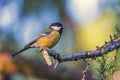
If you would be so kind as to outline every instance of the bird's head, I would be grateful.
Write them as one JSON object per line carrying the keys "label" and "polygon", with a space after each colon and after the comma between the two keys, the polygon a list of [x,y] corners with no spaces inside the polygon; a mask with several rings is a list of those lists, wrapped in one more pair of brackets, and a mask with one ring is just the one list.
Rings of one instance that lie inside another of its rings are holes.
{"label": "bird's head", "polygon": [[50,26],[50,28],[55,30],[59,31],[63,30],[63,25],[61,23],[55,22],[57,23],[52,23]]}

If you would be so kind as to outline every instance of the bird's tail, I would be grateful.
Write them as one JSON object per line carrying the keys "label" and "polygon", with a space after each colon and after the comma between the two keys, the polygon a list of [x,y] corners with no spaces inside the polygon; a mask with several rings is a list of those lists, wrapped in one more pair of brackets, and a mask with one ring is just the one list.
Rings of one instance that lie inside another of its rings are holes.
{"label": "bird's tail", "polygon": [[12,54],[12,58],[13,57],[26,50],[30,48],[29,46],[25,46],[24,48]]}

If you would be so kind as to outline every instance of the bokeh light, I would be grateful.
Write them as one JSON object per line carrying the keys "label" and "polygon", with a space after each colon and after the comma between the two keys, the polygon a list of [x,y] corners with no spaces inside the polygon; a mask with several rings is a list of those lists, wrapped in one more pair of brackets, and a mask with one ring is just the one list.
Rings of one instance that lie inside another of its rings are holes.
{"label": "bokeh light", "polygon": [[[22,48],[29,42],[35,38],[40,34],[40,32],[47,28],[54,22],[60,22],[64,25],[65,29],[64,30],[61,38],[57,45],[53,48],[54,50],[58,52],[62,55],[72,54],[72,53],[91,50],[95,50],[96,46],[100,46],[104,44],[104,41],[108,41],[109,39],[109,35],[116,33],[115,29],[115,25],[120,23],[119,21],[120,15],[119,16],[120,10],[120,1],[118,0],[89,0],[91,1],[85,0],[33,0],[0,0],[0,71],[6,72],[4,73],[0,73],[0,79],[2,78],[6,78],[6,80],[10,80],[8,78],[11,80],[17,80],[17,78],[23,80],[29,79],[32,80],[80,80],[82,72],[85,66],[85,63],[81,60],[79,61],[67,62],[60,64],[56,70],[54,71],[46,65],[45,61],[43,57],[40,52],[36,49],[27,50],[16,57],[11,59],[10,54]],[[91,80],[95,80],[95,79],[93,74],[97,71],[94,70],[90,70],[88,74],[87,79]],[[95,66],[93,65],[97,63],[93,63],[92,68],[98,67],[100,66]]]}

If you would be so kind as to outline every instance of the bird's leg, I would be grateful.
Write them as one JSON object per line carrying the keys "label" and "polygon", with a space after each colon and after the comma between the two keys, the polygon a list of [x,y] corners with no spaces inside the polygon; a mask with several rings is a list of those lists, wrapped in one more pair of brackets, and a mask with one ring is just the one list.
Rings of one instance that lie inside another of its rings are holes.
{"label": "bird's leg", "polygon": [[48,66],[51,66],[52,64],[52,62],[50,58],[48,53],[45,48],[41,48],[43,49],[39,49],[43,55],[43,57],[44,57],[46,62]]}
{"label": "bird's leg", "polygon": [[[53,59],[53,68],[56,69],[58,67],[59,63],[60,63],[58,59],[54,58]],[[52,49],[52,53],[56,54],[55,53],[57,52],[53,50]]]}

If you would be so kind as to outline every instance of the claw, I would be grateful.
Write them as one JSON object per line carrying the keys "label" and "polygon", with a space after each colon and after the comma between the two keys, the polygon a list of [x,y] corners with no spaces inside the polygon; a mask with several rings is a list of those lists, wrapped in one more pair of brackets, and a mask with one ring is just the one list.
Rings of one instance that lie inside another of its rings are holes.
{"label": "claw", "polygon": [[59,64],[59,62],[56,58],[55,61],[54,69],[56,69]]}

